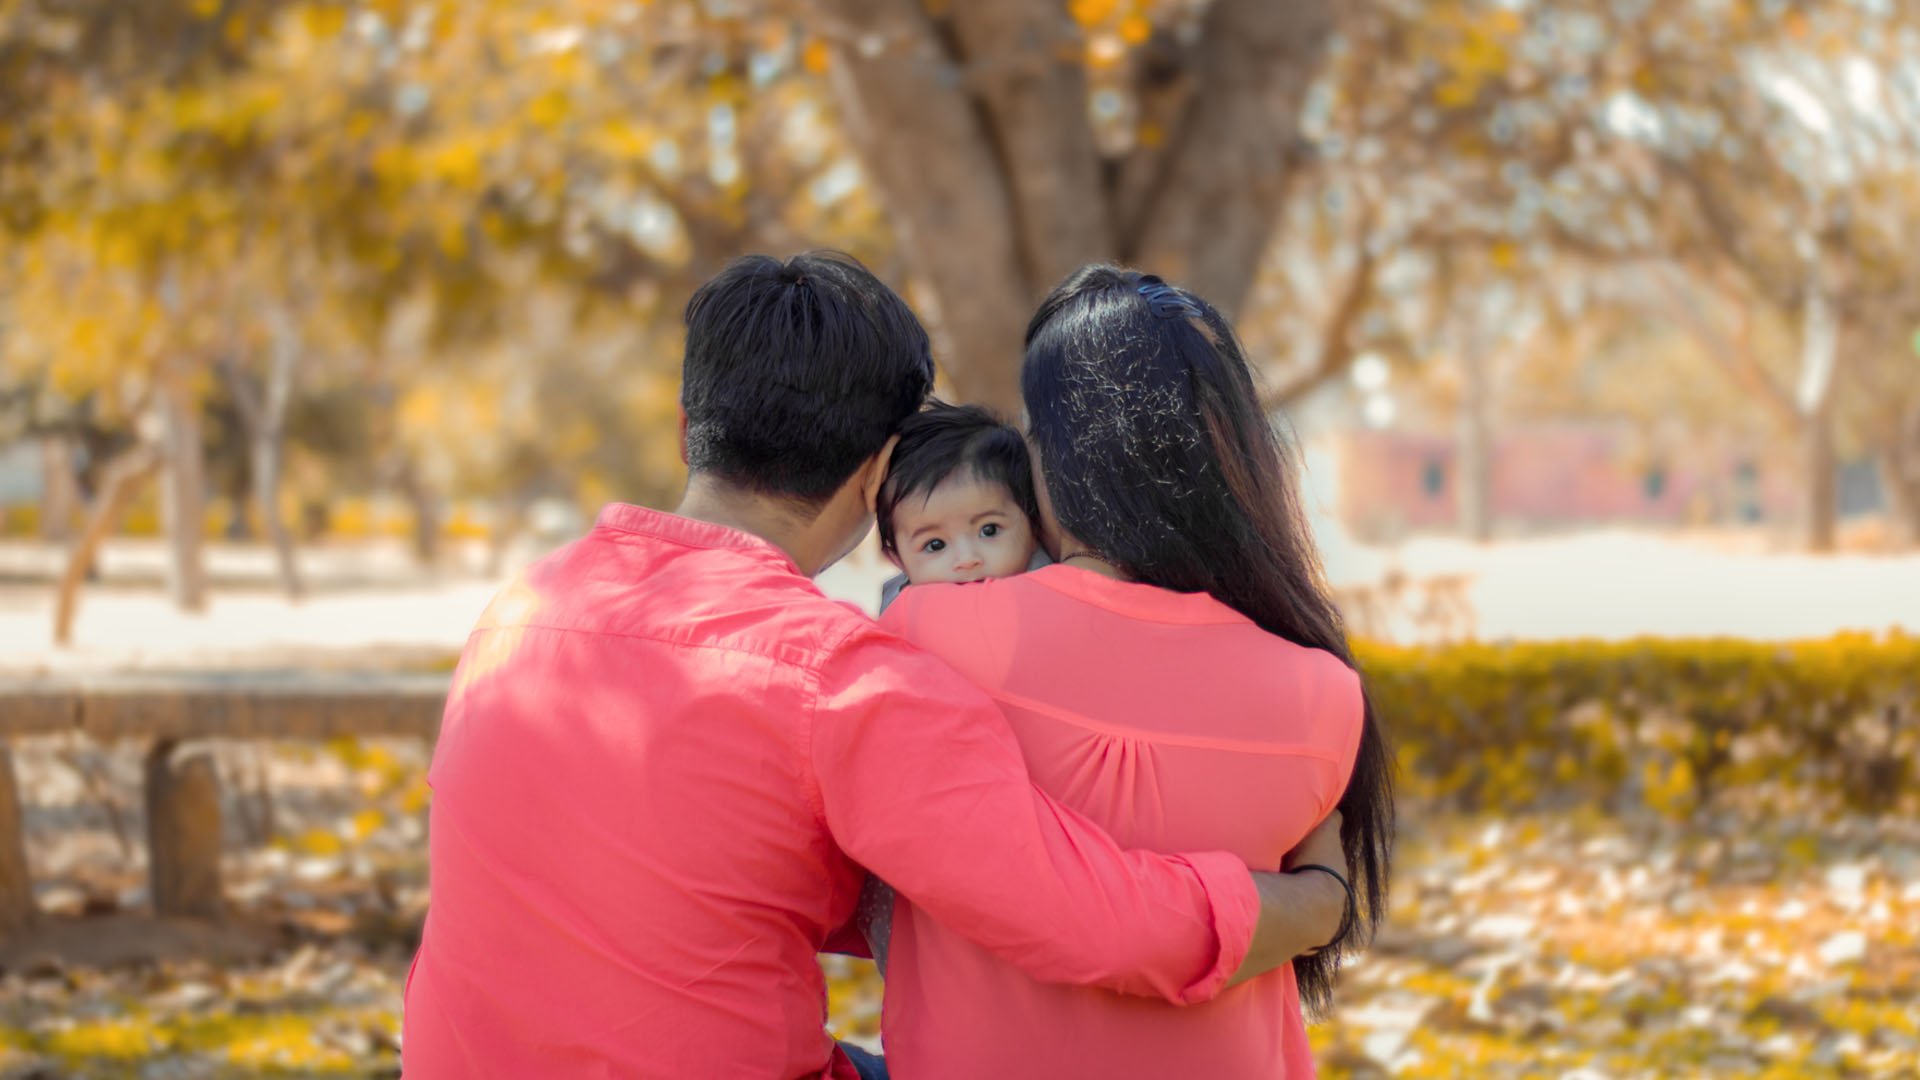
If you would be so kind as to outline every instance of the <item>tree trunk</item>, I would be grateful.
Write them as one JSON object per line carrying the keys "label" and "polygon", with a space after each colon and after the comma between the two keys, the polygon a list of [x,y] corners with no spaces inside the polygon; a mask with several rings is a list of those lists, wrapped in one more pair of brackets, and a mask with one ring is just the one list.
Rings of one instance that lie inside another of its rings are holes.
{"label": "tree trunk", "polygon": [[969,75],[995,162],[1008,192],[1015,245],[1029,304],[1082,264],[1119,258],[1119,246],[1103,184],[1101,159],[1087,115],[1088,91],[1084,65],[1058,47],[1077,35],[1064,5],[1023,0],[976,0],[951,7],[959,54],[968,59]]}
{"label": "tree trunk", "polygon": [[[1280,211],[1302,100],[1324,54],[1336,7],[1332,0],[1214,0],[1197,45],[1162,49],[1176,73],[1153,73],[1155,102],[1166,105],[1166,129],[1118,161],[1101,159],[1088,115],[1087,79],[1067,44],[1077,39],[1058,6],[1014,0],[971,0],[937,19],[918,0],[817,0],[836,25],[833,81],[847,130],[886,206],[911,273],[928,293],[915,295],[933,330],[937,354],[957,397],[985,402],[1012,416],[1020,411],[1018,373],[1023,326],[1040,296],[1081,263],[1127,259],[1195,291],[1231,315],[1243,303]],[[1158,94],[1162,83],[1191,92]]]}
{"label": "tree trunk", "polygon": [[1481,544],[1490,541],[1493,533],[1491,408],[1492,404],[1490,341],[1501,336],[1499,329],[1511,315],[1510,306],[1499,303],[1494,295],[1473,289],[1454,277],[1458,272],[1451,253],[1444,253],[1441,269],[1443,328],[1459,358],[1460,386],[1456,428],[1456,501],[1458,530],[1466,537]]}
{"label": "tree trunk", "polygon": [[64,647],[71,644],[80,588],[93,566],[102,542],[113,530],[119,518],[142,484],[160,468],[161,452],[153,444],[141,443],[109,463],[85,528],[70,550],[56,591],[53,636],[54,644]]}
{"label": "tree trunk", "polygon": [[5,941],[28,927],[35,919],[37,912],[24,845],[24,822],[10,750],[4,742],[0,742],[0,941]]}
{"label": "tree trunk", "polygon": [[167,577],[169,592],[176,605],[187,611],[203,611],[206,604],[206,579],[204,562],[205,496],[204,455],[199,414],[189,390],[180,379],[172,379],[158,396],[162,419],[162,515],[168,548]]}
{"label": "tree trunk", "polygon": [[76,440],[63,432],[44,435],[40,440],[43,472],[43,487],[39,528],[43,540],[62,544],[71,538],[74,518],[82,505],[75,460]]}
{"label": "tree trunk", "polygon": [[1805,418],[1801,434],[1801,457],[1805,498],[1801,522],[1801,547],[1811,553],[1830,553],[1837,548],[1838,520],[1838,466],[1831,409],[1827,408]]}
{"label": "tree trunk", "polygon": [[1920,472],[1910,466],[1904,448],[1897,446],[1882,446],[1876,454],[1876,463],[1887,521],[1890,543],[1896,550],[1908,550],[1920,544]]}
{"label": "tree trunk", "polygon": [[171,739],[158,742],[147,756],[146,783],[152,904],[157,915],[218,919],[225,912],[220,863],[222,833],[217,776],[210,755],[204,750],[176,755],[177,744]]}
{"label": "tree trunk", "polygon": [[1800,435],[1804,501],[1801,518],[1801,544],[1806,551],[1817,553],[1831,552],[1837,548],[1838,516],[1838,467],[1834,430],[1834,392],[1840,359],[1839,334],[1835,311],[1816,267],[1808,283],[1803,304],[1800,377],[1796,398],[1801,418]]}
{"label": "tree trunk", "polygon": [[[907,261],[930,289],[934,310],[924,312],[933,328],[937,354],[958,398],[986,403],[1012,416],[1020,408],[1017,375],[1021,324],[1033,303],[1023,279],[1005,182],[962,86],[961,73],[918,3],[905,0],[835,0],[833,7],[858,34],[840,47],[831,72],[849,135],[882,194]],[[863,46],[868,40],[885,43],[877,50]]]}
{"label": "tree trunk", "polygon": [[299,600],[304,596],[304,584],[300,574],[292,535],[281,512],[280,499],[284,434],[278,431],[263,433],[257,438],[252,450],[252,470],[253,498],[261,513],[266,533],[275,552],[277,573],[283,590],[290,599]]}
{"label": "tree trunk", "polygon": [[397,486],[414,511],[413,553],[420,566],[431,568],[438,564],[440,556],[441,523],[438,501],[433,491],[420,475],[419,468],[410,457],[400,464],[397,477]]}
{"label": "tree trunk", "polygon": [[283,589],[290,598],[298,601],[304,594],[292,537],[281,511],[280,486],[283,472],[286,420],[299,354],[299,343],[286,316],[280,314],[274,321],[274,332],[270,355],[270,368],[264,393],[254,409],[242,408],[243,415],[253,413],[249,420],[251,443],[251,469],[254,499],[265,530],[275,552],[277,569]]}
{"label": "tree trunk", "polygon": [[1481,334],[1468,333],[1461,353],[1462,383],[1458,433],[1458,491],[1459,527],[1466,537],[1481,544],[1493,538],[1494,517],[1492,501],[1492,444],[1488,366]]}
{"label": "tree trunk", "polygon": [[532,498],[516,494],[504,498],[500,505],[499,518],[490,532],[484,573],[489,578],[497,579],[505,573],[508,557],[514,544],[525,530]]}
{"label": "tree trunk", "polygon": [[1137,222],[1139,232],[1122,247],[1123,257],[1200,295],[1233,318],[1250,291],[1261,257],[1270,243],[1293,171],[1300,110],[1327,49],[1339,5],[1332,0],[1216,0],[1208,10],[1194,72],[1199,82],[1184,115],[1169,134],[1155,193]]}

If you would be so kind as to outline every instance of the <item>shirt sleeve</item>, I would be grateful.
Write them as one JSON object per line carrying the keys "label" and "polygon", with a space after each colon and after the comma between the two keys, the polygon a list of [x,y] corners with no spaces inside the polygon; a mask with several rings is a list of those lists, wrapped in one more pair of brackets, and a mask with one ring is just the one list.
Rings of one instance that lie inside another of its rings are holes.
{"label": "shirt sleeve", "polygon": [[1094,986],[1181,1003],[1205,1001],[1217,995],[1245,957],[1258,915],[1258,897],[1245,863],[1227,852],[1170,855],[1124,850],[1097,824],[1053,800],[1033,785],[1008,722],[985,693],[932,656],[877,628],[865,627],[850,634],[823,662],[809,748],[826,823],[842,851],[891,884],[923,912],[1043,981]]}

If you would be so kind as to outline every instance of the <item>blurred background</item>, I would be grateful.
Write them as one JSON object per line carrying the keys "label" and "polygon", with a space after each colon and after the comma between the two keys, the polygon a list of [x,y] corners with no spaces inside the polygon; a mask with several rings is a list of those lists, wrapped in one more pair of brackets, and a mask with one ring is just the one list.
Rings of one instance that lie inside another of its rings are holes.
{"label": "blurred background", "polygon": [[[682,483],[675,428],[681,309],[692,288],[736,254],[832,247],[855,253],[910,299],[934,332],[944,395],[1017,411],[1019,336],[1038,297],[1083,261],[1124,261],[1191,288],[1232,314],[1303,465],[1316,533],[1402,764],[1404,830],[1393,922],[1314,1035],[1326,1076],[1920,1076],[1920,804],[1911,763],[1920,743],[1920,181],[1920,11],[1903,0],[582,0],[0,0],[0,736],[0,1076],[395,1075],[401,986],[425,904],[426,761],[438,686],[488,596],[522,564],[581,532],[609,499],[670,508]],[[834,1030],[872,1041],[880,987],[865,965],[827,961]],[[822,576],[826,591],[871,607],[888,569],[870,548]]]}

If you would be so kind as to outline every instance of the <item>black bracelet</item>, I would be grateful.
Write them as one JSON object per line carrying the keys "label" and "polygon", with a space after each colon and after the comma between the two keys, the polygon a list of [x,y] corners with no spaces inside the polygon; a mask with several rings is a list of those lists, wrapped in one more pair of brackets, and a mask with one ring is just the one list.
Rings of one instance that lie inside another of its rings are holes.
{"label": "black bracelet", "polygon": [[1330,941],[1307,955],[1313,955],[1336,947],[1345,940],[1357,918],[1357,902],[1355,894],[1345,875],[1331,867],[1320,864],[1304,864],[1292,868],[1288,873],[1297,873],[1305,871],[1318,871],[1331,876],[1341,885],[1346,894],[1346,906],[1338,932]]}

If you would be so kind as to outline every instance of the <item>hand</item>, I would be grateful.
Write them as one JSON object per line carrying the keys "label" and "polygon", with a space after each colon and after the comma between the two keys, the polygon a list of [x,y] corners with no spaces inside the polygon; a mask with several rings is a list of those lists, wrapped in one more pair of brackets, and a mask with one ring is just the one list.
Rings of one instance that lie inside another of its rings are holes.
{"label": "hand", "polygon": [[1298,957],[1317,950],[1337,934],[1345,913],[1346,891],[1328,875],[1315,872],[1296,874],[1257,871],[1252,874],[1261,905],[1255,931],[1244,960],[1226,985],[1234,986]]}
{"label": "hand", "polygon": [[1343,815],[1336,808],[1286,856],[1282,867],[1289,870],[1302,864],[1319,864],[1345,872],[1348,865],[1340,834],[1343,821]]}
{"label": "hand", "polygon": [[[1347,891],[1328,875],[1316,872],[1302,874],[1257,872],[1252,874],[1261,899],[1261,911],[1247,956],[1227,985],[1234,986],[1301,955],[1313,954],[1338,934],[1346,915]],[[1336,809],[1284,858],[1284,870],[1312,862],[1345,872],[1348,865],[1340,834],[1344,817]]]}

